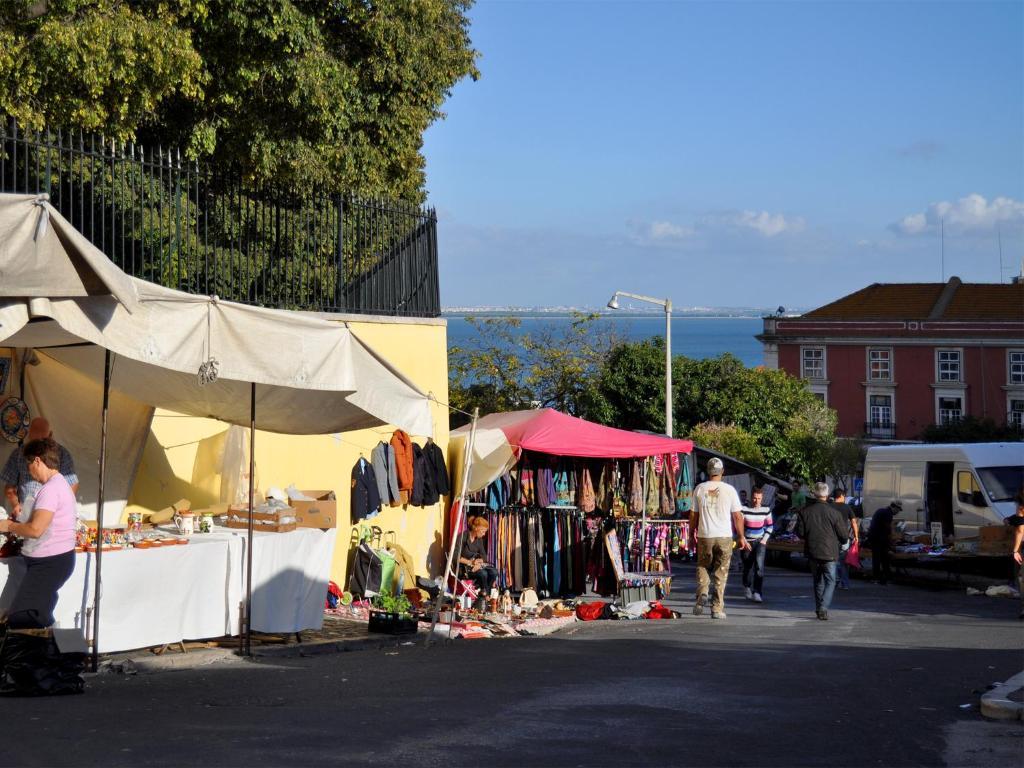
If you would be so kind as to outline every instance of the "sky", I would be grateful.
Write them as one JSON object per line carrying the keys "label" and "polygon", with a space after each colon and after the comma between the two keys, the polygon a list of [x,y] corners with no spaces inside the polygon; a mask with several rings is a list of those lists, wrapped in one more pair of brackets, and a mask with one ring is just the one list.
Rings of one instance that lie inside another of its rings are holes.
{"label": "sky", "polygon": [[1004,281],[1019,273],[1024,252],[1024,2],[585,2],[480,0],[470,13],[482,77],[458,83],[445,106],[446,117],[424,135],[429,203],[438,210],[442,305],[603,306],[615,289],[668,298],[677,306],[815,307],[874,282],[936,282],[953,274],[973,283],[999,281],[1001,237]]}

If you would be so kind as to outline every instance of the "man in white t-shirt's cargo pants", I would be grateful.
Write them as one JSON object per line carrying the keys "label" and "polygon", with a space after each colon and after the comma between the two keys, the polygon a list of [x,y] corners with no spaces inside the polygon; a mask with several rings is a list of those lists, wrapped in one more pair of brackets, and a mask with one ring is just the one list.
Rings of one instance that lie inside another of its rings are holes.
{"label": "man in white t-shirt's cargo pants", "polygon": [[722,481],[724,466],[720,459],[713,457],[707,462],[707,472],[710,479],[698,485],[693,492],[694,505],[690,515],[690,528],[696,537],[697,563],[697,590],[693,615],[702,615],[708,599],[710,581],[714,580],[714,590],[711,602],[711,614],[714,619],[725,619],[724,594],[732,552],[734,530],[738,538],[738,545],[741,550],[749,550],[750,546],[744,537],[744,523],[741,504],[735,488]]}

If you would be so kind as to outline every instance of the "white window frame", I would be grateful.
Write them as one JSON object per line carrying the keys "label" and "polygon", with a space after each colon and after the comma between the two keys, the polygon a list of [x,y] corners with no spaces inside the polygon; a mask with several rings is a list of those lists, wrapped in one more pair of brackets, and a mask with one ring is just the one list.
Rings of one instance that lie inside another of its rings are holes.
{"label": "white window frame", "polygon": [[[1007,384],[1010,386],[1024,386],[1024,349],[1007,349]],[[1014,369],[1015,364],[1020,367],[1019,378],[1014,379]],[[1013,359],[1016,355],[1020,358],[1016,361]]]}
{"label": "white window frame", "polygon": [[[894,379],[893,360],[894,356],[892,347],[879,347],[868,347],[867,352],[867,376],[866,381],[870,383],[891,383]],[[873,376],[872,359],[872,354],[877,352],[880,353],[885,353],[887,357],[886,361],[888,365],[888,375],[883,378],[877,378]]]}
{"label": "white window frame", "polygon": [[822,396],[824,404],[828,406],[828,384],[808,384],[807,389],[813,394]]}
{"label": "white window frame", "polygon": [[[867,388],[865,397],[866,421],[867,429],[864,430],[867,437],[894,437],[895,433],[896,415],[896,403],[895,392],[890,388]],[[878,428],[879,432],[886,432],[889,434],[883,435],[875,435],[871,428],[873,423],[871,398],[876,396],[888,397],[890,402],[889,409],[889,422],[887,426],[879,425]]]}
{"label": "white window frame", "polygon": [[947,423],[954,423],[950,421],[944,422],[941,415],[942,410],[940,404],[942,399],[952,398],[959,399],[960,403],[959,415],[959,419],[963,419],[967,414],[967,405],[966,392],[961,389],[948,389],[950,390],[937,389],[935,392],[935,424],[941,426]]}
{"label": "white window frame", "polygon": [[[964,352],[962,348],[936,348],[934,357],[935,363],[935,380],[936,384],[958,384],[965,382],[964,361]],[[941,367],[940,358],[943,353],[956,353],[959,358],[957,379],[946,379],[940,378],[941,374]]]}
{"label": "white window frame", "polygon": [[[825,346],[814,345],[816,346],[800,346],[800,370],[801,378],[808,381],[825,381],[827,378],[827,351]],[[811,351],[821,351],[821,376],[810,376],[806,375],[805,358],[805,353]]]}
{"label": "white window frame", "polygon": [[[1010,426],[1015,426],[1019,429],[1024,430],[1024,393],[1009,393],[1007,397],[1007,424]],[[1022,408],[1018,410],[1013,409],[1014,402],[1022,403]]]}

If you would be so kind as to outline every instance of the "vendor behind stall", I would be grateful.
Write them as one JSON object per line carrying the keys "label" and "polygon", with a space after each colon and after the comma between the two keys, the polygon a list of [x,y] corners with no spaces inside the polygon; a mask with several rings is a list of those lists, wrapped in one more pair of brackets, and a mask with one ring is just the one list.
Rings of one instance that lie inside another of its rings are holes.
{"label": "vendor behind stall", "polygon": [[72,489],[61,470],[60,448],[51,437],[29,441],[23,449],[24,460],[31,477],[40,486],[30,516],[24,521],[0,520],[0,533],[17,535],[25,540],[21,554],[26,566],[26,573],[9,609],[7,623],[10,628],[46,628],[54,623],[53,611],[57,603],[58,591],[72,574],[75,564],[76,503]]}
{"label": "vendor behind stall", "polygon": [[459,568],[460,578],[472,580],[480,592],[478,602],[486,598],[495,582],[497,575],[497,570],[493,565],[487,563],[487,554],[486,537],[489,526],[486,517],[473,517],[468,529],[461,535],[461,540],[459,544]]}

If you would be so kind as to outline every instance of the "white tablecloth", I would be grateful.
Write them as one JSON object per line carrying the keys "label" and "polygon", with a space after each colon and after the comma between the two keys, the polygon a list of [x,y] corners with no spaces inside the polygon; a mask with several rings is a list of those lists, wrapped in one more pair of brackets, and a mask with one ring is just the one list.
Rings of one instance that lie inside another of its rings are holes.
{"label": "white tablecloth", "polygon": [[[189,545],[103,552],[102,600],[100,606],[99,650],[104,653],[187,640],[239,634],[240,607],[245,595],[246,530],[217,528],[213,533],[192,535]],[[336,532],[302,528],[285,534],[257,533],[253,543],[253,630],[270,632],[291,632],[320,628]],[[88,638],[93,633],[90,610],[93,599],[95,553],[79,553],[73,575],[60,591],[55,616],[58,627],[81,627]],[[0,612],[9,606],[24,570],[20,557],[0,561]]]}

